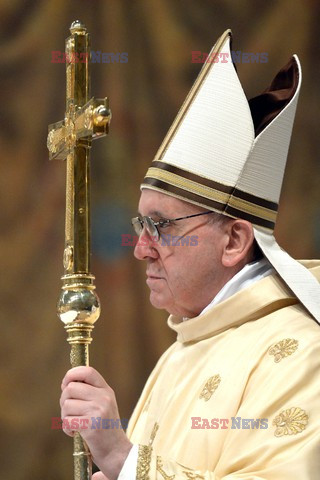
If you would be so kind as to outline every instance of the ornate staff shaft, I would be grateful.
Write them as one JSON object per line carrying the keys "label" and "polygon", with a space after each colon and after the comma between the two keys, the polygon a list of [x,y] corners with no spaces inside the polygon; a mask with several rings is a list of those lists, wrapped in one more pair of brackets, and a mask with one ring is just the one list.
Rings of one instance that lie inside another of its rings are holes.
{"label": "ornate staff shaft", "polygon": [[[66,39],[66,111],[64,120],[49,126],[48,143],[50,159],[66,159],[66,201],[65,246],[63,258],[64,274],[62,278],[62,289],[58,304],[57,314],[64,324],[67,332],[67,340],[71,346],[70,361],[72,367],[89,365],[89,346],[92,340],[91,332],[100,314],[100,302],[95,292],[94,277],[90,272],[90,150],[92,140],[107,134],[111,116],[108,106],[108,99],[90,99],[90,38],[84,25],[75,20],[70,27],[71,36]],[[74,434],[74,480],[90,480],[92,473],[92,463],[89,449],[79,433]]]}

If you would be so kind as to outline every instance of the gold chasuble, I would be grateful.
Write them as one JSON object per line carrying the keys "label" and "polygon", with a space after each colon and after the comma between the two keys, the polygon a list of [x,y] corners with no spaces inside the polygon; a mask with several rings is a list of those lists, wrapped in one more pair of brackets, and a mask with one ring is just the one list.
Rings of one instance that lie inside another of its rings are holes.
{"label": "gold chasuble", "polygon": [[[186,321],[173,316],[169,316],[168,325],[177,332],[177,340],[162,356],[150,377],[129,423],[128,436],[133,443],[139,445],[137,480],[223,479],[315,480],[320,478],[320,328],[285,285],[277,274],[273,274],[240,291],[200,316]],[[320,280],[320,261],[302,262]]]}

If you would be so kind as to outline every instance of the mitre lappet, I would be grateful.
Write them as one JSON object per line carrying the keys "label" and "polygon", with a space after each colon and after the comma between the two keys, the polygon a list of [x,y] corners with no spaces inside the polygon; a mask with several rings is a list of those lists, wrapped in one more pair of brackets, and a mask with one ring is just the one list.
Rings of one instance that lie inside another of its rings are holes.
{"label": "mitre lappet", "polygon": [[264,254],[293,293],[316,320],[320,323],[320,287],[314,276],[300,263],[295,260],[279,246],[273,234],[290,140],[301,83],[301,69],[298,57],[294,55],[286,66],[281,69],[267,89],[260,95],[248,101],[243,90],[233,63],[231,53],[231,31],[227,30],[215,44],[146,174],[141,187],[154,190],[231,217],[245,219],[252,223],[256,241]]}

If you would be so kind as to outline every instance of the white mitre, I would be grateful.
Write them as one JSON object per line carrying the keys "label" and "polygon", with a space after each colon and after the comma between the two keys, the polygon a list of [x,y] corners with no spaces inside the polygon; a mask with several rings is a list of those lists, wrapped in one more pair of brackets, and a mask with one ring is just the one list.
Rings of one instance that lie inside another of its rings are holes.
{"label": "white mitre", "polygon": [[298,58],[295,54],[290,61],[277,75],[267,90],[248,102],[232,62],[230,47],[231,31],[227,30],[217,41],[155,157],[140,187],[155,190],[234,218],[241,218],[249,221],[253,224],[256,241],[265,255],[289,287],[315,319],[320,323],[320,286],[315,278],[309,271],[280,248],[273,235],[289,145],[301,82],[301,70]]}

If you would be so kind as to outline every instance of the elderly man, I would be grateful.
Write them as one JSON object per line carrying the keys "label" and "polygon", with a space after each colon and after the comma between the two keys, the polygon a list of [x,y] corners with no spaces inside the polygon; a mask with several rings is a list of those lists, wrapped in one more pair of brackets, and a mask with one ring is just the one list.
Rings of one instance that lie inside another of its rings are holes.
{"label": "elderly man", "polygon": [[[299,61],[296,56],[280,71],[266,91],[248,103],[231,61],[230,34],[228,30],[217,42],[165,139],[143,181],[138,216],[131,222],[140,238],[135,250],[136,258],[146,261],[151,303],[157,308],[165,308],[170,314],[168,324],[177,334],[177,340],[160,359],[149,379],[133,414],[126,435],[122,429],[87,428],[80,430],[101,472],[94,475],[94,479],[175,479],[285,479],[314,480],[319,478],[320,458],[319,454],[320,332],[320,288],[317,280],[320,276],[320,262],[313,261],[298,263],[277,245],[273,233],[289,143],[301,81]],[[79,367],[70,370],[63,379],[61,400],[62,418],[71,421],[73,417],[119,419],[115,395],[103,378],[93,368]],[[190,236],[197,241],[187,244]],[[177,245],[177,237],[185,240]]]}

